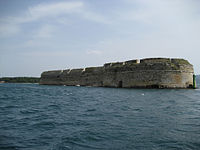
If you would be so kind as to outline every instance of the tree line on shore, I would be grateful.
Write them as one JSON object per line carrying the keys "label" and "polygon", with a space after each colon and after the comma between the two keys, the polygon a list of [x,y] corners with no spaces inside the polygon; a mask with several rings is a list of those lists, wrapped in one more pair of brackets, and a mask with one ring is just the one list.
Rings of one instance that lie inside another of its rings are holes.
{"label": "tree line on shore", "polygon": [[38,77],[2,77],[1,79],[0,77],[0,82],[3,83],[39,83],[40,78]]}

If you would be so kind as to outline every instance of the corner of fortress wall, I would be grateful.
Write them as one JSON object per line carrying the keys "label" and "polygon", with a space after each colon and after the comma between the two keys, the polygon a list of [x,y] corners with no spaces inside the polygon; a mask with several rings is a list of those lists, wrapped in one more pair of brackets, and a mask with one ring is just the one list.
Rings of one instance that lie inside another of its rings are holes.
{"label": "corner of fortress wall", "polygon": [[40,84],[53,85],[67,85],[74,86],[74,85],[89,86],[115,87],[134,88],[189,88],[193,86],[193,76],[194,72],[193,67],[187,60],[181,59],[159,58],[146,58],[148,59],[135,60],[131,60],[123,62],[119,62],[107,63],[102,66],[98,67],[92,67],[76,69],[59,70],[42,72],[41,77]]}

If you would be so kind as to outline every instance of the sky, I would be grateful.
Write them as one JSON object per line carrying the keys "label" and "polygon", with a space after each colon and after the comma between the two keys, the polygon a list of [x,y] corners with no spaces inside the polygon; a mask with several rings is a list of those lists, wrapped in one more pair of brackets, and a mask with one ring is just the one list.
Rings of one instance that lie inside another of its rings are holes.
{"label": "sky", "polygon": [[184,58],[194,65],[195,73],[200,74],[200,0],[55,0],[0,0],[0,77],[29,76],[34,76],[39,77],[43,71],[73,68],[81,68],[95,66],[101,66],[105,63],[110,62],[124,61],[134,59],[157,57]]}

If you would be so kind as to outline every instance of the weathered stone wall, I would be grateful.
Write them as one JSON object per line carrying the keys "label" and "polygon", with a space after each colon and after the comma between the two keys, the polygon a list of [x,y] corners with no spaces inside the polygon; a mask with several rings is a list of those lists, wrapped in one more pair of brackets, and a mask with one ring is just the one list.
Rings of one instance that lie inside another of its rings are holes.
{"label": "weathered stone wall", "polygon": [[123,62],[109,63],[104,64],[104,66],[100,67],[93,67],[81,69],[63,70],[52,71],[42,72],[41,77],[40,84],[55,85],[68,85],[75,86],[73,85],[88,86],[116,87],[133,88],[187,88],[193,86],[193,73],[194,75],[193,66],[189,62],[183,59],[156,58],[150,58],[152,59],[132,60]]}

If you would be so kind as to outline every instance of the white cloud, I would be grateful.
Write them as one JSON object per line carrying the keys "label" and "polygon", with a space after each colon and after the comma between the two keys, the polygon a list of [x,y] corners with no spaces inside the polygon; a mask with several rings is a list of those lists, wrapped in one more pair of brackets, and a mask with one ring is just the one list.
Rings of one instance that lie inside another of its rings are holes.
{"label": "white cloud", "polygon": [[81,2],[57,2],[59,3],[45,4],[41,4],[34,7],[30,7],[28,13],[29,13],[33,20],[42,18],[43,17],[55,17],[61,15],[73,13],[77,13],[80,12],[80,11],[83,7],[83,3]]}
{"label": "white cloud", "polygon": [[33,7],[29,7],[27,11],[23,13],[26,14],[22,16],[18,16],[12,17],[10,16],[3,18],[0,19],[0,23],[4,22],[5,23],[19,24],[24,23],[35,21],[36,21],[43,18],[56,18],[58,21],[57,17],[59,17],[63,20],[64,16],[67,17],[66,15],[72,15],[74,14],[87,20],[89,20],[97,22],[106,23],[108,22],[106,18],[103,16],[94,12],[88,10],[86,6],[85,6],[83,2],[59,2],[55,3],[45,4],[40,4]]}
{"label": "white cloud", "polygon": [[[53,23],[68,24],[73,21],[67,18],[70,16],[82,18],[89,21],[107,24],[110,22],[103,16],[94,12],[88,10],[84,3],[80,1],[75,2],[71,1],[73,2],[56,2],[48,4],[46,3],[41,4],[31,7],[27,8],[29,9],[23,13],[25,15],[13,16],[9,16],[2,18],[0,18],[0,32],[1,36],[4,36],[13,35],[19,32],[22,24],[27,23],[34,22],[38,21],[42,19],[48,19],[48,22]],[[48,28],[44,29],[43,27],[42,32],[48,32],[49,30]],[[41,33],[41,38],[44,34],[47,38],[50,35]]]}
{"label": "white cloud", "polygon": [[64,15],[70,15],[75,14],[84,19],[96,22],[103,23],[109,23],[109,21],[103,16],[94,12],[88,10],[86,6],[85,6],[83,2],[56,2],[58,3],[46,4],[41,4],[37,6],[29,8],[28,14],[32,19],[29,20],[34,20],[46,17],[61,17]]}
{"label": "white cloud", "polygon": [[56,3],[45,4],[40,4],[35,6],[29,7],[24,13],[24,15],[12,17],[10,16],[3,18],[1,18],[0,22],[10,23],[17,24],[25,23],[39,20],[39,19],[51,17],[50,18],[58,17],[59,15],[63,15],[75,13],[81,12],[80,11],[83,7],[83,3],[81,2],[58,2]]}

